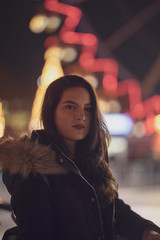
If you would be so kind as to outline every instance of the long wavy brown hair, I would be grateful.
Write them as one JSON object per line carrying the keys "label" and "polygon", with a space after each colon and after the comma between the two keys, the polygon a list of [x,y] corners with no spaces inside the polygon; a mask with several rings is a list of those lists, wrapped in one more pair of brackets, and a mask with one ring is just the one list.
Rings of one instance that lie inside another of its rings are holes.
{"label": "long wavy brown hair", "polygon": [[110,135],[101,113],[99,109],[96,93],[91,84],[81,77],[76,75],[66,75],[56,80],[50,84],[46,91],[42,107],[41,118],[44,128],[48,134],[52,137],[53,141],[56,144],[61,147],[64,152],[68,154],[68,149],[62,137],[57,130],[54,121],[54,116],[56,108],[62,96],[64,91],[69,88],[82,87],[86,89],[90,95],[92,108],[91,109],[91,123],[90,128],[88,134],[84,139],[77,142],[75,158],[76,163],[80,169],[83,175],[88,181],[95,189],[97,193],[101,206],[105,205],[113,201],[117,195],[118,185],[109,167],[108,154],[108,148],[110,141]]}

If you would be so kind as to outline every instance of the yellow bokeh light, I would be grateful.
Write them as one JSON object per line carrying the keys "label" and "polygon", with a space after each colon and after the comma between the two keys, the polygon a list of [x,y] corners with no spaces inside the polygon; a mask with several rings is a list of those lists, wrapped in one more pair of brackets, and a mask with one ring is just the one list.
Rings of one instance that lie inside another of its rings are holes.
{"label": "yellow bokeh light", "polygon": [[59,60],[55,58],[51,58],[47,60],[44,66],[42,71],[41,82],[40,87],[46,87],[54,80],[60,76],[64,75],[63,74],[63,71]]}
{"label": "yellow bokeh light", "polygon": [[61,60],[61,55],[62,49],[59,47],[50,47],[45,51],[44,58],[46,60],[47,60],[51,58],[59,58],[57,59]]}
{"label": "yellow bokeh light", "polygon": [[35,129],[40,129],[43,127],[40,122],[40,118],[41,110],[42,105],[46,89],[51,82],[52,82],[59,77],[63,76],[63,70],[62,68],[59,60],[55,58],[51,58],[46,61],[42,71],[41,80],[40,86],[38,87],[35,98],[33,104],[30,122],[29,126],[29,130],[30,132]]}
{"label": "yellow bokeh light", "polygon": [[155,130],[158,132],[160,132],[160,114],[156,116],[154,120]]}
{"label": "yellow bokeh light", "polygon": [[5,119],[3,115],[3,111],[2,104],[0,101],[0,137],[3,137],[5,128]]}
{"label": "yellow bokeh light", "polygon": [[32,32],[36,33],[40,33],[44,31],[46,29],[48,22],[48,18],[44,15],[37,15],[35,16],[31,19],[31,20],[29,24],[29,28]]}
{"label": "yellow bokeh light", "polygon": [[3,112],[2,107],[2,103],[0,101],[0,114],[1,116]]}
{"label": "yellow bokeh light", "polygon": [[4,135],[4,130],[5,122],[4,118],[0,117],[0,137],[3,137]]}

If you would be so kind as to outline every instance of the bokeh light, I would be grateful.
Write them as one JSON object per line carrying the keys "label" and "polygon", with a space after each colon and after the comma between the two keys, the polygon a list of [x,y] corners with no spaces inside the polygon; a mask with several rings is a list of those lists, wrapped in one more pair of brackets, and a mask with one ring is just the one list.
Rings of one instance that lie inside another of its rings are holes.
{"label": "bokeh light", "polygon": [[48,20],[46,28],[46,32],[51,33],[51,32],[55,32],[60,26],[62,21],[60,17],[61,16],[52,16],[48,17]]}
{"label": "bokeh light", "polygon": [[35,129],[40,129],[43,127],[40,122],[40,117],[42,104],[46,89],[49,84],[59,77],[63,76],[63,69],[62,69],[60,61],[56,58],[48,58],[50,59],[46,60],[45,64],[42,70],[42,74],[39,78],[40,82],[40,84],[37,90],[35,98],[33,103],[31,116],[29,126],[29,132],[30,132]]}
{"label": "bokeh light", "polygon": [[129,115],[121,113],[106,113],[108,114],[103,114],[103,116],[105,120],[108,127],[109,131],[111,135],[128,135],[132,131],[134,123],[132,118]]}
{"label": "bokeh light", "polygon": [[109,106],[109,112],[114,113],[119,113],[121,110],[121,104],[115,99],[116,100],[111,100],[108,102]]}
{"label": "bokeh light", "polygon": [[96,78],[97,77],[91,74],[87,74],[83,76],[94,88],[95,89],[99,88],[98,87],[98,79]]}
{"label": "bokeh light", "polygon": [[160,114],[159,114],[155,117],[154,122],[155,130],[158,132],[160,132]]}
{"label": "bokeh light", "polygon": [[144,134],[143,121],[137,121],[134,125],[133,132],[132,133],[135,137],[140,138],[144,136]]}
{"label": "bokeh light", "polygon": [[121,154],[123,154],[127,153],[128,149],[128,142],[126,138],[124,137],[119,137],[121,136],[117,137],[116,136],[112,137],[112,139],[108,149],[109,156],[113,156]]}
{"label": "bokeh light", "polygon": [[46,60],[52,58],[56,58],[60,60],[62,60],[62,49],[60,47],[56,47],[52,46],[54,47],[50,47],[45,51],[44,58]]}
{"label": "bokeh light", "polygon": [[117,84],[118,86],[117,81],[117,77],[115,75],[111,74],[106,74],[103,79],[103,85],[104,89],[108,92],[115,92],[117,89]]}
{"label": "bokeh light", "polygon": [[63,61],[68,63],[71,62],[72,62],[77,58],[78,54],[77,50],[73,47],[67,47],[63,49],[62,54],[62,59]]}
{"label": "bokeh light", "polygon": [[2,106],[2,102],[0,102],[0,136],[1,138],[4,134],[5,126],[5,120]]}
{"label": "bokeh light", "polygon": [[99,106],[102,113],[108,113],[110,109],[109,103],[106,101],[102,99],[99,99]]}
{"label": "bokeh light", "polygon": [[43,32],[46,28],[48,23],[48,18],[44,15],[35,15],[31,20],[29,24],[29,29],[33,32],[35,33],[39,33]]}
{"label": "bokeh light", "polygon": [[45,64],[42,71],[41,80],[41,85],[39,86],[44,87],[45,85],[45,87],[49,85],[50,83],[61,75],[63,75],[63,70],[62,70],[60,61],[56,58],[49,58],[45,63]]}
{"label": "bokeh light", "polygon": [[152,113],[149,115],[148,116],[143,123],[143,128],[146,136],[147,134],[147,136],[153,134],[155,131],[154,121],[155,119],[155,115],[156,114]]}

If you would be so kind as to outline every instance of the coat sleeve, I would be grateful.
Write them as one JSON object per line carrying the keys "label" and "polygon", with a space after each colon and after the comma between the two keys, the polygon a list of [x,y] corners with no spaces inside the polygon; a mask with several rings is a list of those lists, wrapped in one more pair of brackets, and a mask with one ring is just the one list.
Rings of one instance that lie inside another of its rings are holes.
{"label": "coat sleeve", "polygon": [[48,190],[46,184],[43,179],[39,176],[34,176],[32,175],[27,178],[23,179],[18,175],[14,181],[14,186],[12,191],[11,202],[14,212],[16,216],[19,229],[19,234],[18,239],[25,240],[36,240],[34,239],[43,240],[52,240],[57,239],[56,234],[56,224],[54,211],[52,199]]}
{"label": "coat sleeve", "polygon": [[122,200],[118,199],[116,199],[115,206],[115,233],[121,237],[131,240],[141,240],[144,230],[148,228],[154,230],[158,232],[160,232],[160,228],[154,224],[154,223],[146,219],[145,219],[133,211],[131,209],[129,205],[125,204]]}

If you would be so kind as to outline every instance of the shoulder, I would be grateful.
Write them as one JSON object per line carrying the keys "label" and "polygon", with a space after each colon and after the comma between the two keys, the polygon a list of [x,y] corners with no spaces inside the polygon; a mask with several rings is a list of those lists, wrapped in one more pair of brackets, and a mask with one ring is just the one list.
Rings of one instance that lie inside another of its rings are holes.
{"label": "shoulder", "polygon": [[43,195],[43,197],[46,193],[48,194],[47,186],[44,180],[41,175],[42,174],[35,174],[31,173],[26,177],[25,178],[21,175],[19,173],[15,174],[11,174],[7,171],[4,171],[2,176],[3,180],[4,183],[9,193],[11,194],[12,198],[13,199],[18,196],[21,198],[28,198],[29,195],[38,196],[36,197]]}
{"label": "shoulder", "polygon": [[66,171],[63,167],[58,164],[56,160],[56,151],[53,150],[49,145],[45,145],[40,143],[35,138],[34,142],[30,137],[26,136],[15,139],[11,138],[4,138],[0,140],[0,166],[3,171],[7,171],[11,174],[19,174],[25,178],[31,173],[48,174],[64,174]]}

